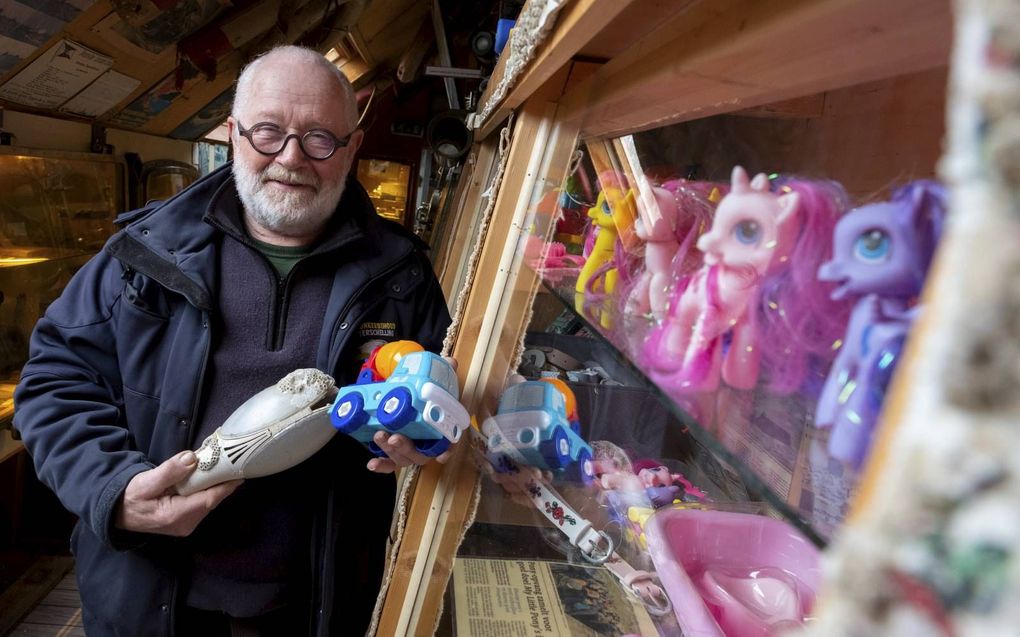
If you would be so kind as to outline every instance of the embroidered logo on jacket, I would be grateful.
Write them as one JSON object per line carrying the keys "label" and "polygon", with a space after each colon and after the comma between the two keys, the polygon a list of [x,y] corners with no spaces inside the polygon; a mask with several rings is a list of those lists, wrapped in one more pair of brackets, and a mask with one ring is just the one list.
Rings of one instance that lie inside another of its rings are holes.
{"label": "embroidered logo on jacket", "polygon": [[372,337],[386,339],[393,339],[396,333],[396,324],[393,322],[364,322],[359,328],[359,335],[364,338]]}

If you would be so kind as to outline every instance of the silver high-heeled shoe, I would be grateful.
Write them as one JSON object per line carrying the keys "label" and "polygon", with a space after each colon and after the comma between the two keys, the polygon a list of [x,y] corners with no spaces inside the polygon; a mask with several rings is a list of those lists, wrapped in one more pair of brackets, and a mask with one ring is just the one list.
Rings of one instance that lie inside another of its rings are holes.
{"label": "silver high-heeled shoe", "polygon": [[175,487],[179,494],[188,495],[229,480],[267,476],[295,466],[321,449],[337,432],[330,422],[329,410],[338,392],[332,377],[316,369],[299,369],[287,375],[275,385],[259,392],[240,405],[214,433],[208,436],[196,452],[199,463],[196,470]]}

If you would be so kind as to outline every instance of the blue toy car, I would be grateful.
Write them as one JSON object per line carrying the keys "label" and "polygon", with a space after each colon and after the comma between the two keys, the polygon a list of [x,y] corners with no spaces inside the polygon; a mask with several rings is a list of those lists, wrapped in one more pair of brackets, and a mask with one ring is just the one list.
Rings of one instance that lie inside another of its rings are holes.
{"label": "blue toy car", "polygon": [[456,374],[451,364],[438,355],[430,352],[416,351],[403,355],[392,372],[383,380],[374,381],[371,373],[361,375],[357,384],[341,388],[330,410],[331,423],[339,430],[363,443],[378,457],[385,453],[371,440],[378,430],[401,434],[414,441],[416,449],[422,454],[432,457],[438,456],[460,438],[464,430],[471,425],[465,408],[459,402],[459,392]]}
{"label": "blue toy car", "polygon": [[569,420],[566,398],[556,384],[540,381],[525,381],[510,386],[502,394],[496,415],[486,419],[482,426],[483,433],[487,436],[488,459],[498,471],[512,471],[518,462],[559,472],[566,471],[586,484],[594,481],[593,450],[579,435],[579,423]]}

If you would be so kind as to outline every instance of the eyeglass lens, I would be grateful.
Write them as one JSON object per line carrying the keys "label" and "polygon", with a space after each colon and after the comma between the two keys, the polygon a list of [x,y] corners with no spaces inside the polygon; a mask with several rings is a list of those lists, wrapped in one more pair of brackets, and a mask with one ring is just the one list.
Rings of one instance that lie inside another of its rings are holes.
{"label": "eyeglass lens", "polygon": [[333,137],[321,131],[309,131],[299,138],[295,135],[288,135],[285,131],[273,126],[255,126],[250,131],[250,140],[252,144],[258,151],[269,154],[275,154],[283,150],[284,146],[291,136],[297,137],[304,152],[311,158],[320,159],[328,157],[335,151],[337,144]]}

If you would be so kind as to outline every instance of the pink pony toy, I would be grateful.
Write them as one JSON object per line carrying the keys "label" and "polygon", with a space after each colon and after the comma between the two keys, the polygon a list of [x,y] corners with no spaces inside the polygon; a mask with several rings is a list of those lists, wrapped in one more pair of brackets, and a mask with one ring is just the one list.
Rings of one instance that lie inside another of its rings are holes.
{"label": "pink pony toy", "polygon": [[674,194],[664,188],[652,186],[653,201],[638,206],[638,217],[635,221],[634,231],[644,242],[645,269],[639,276],[627,300],[626,310],[628,314],[646,315],[650,312],[658,322],[664,318],[667,306],[669,289],[672,279],[672,260],[681,246],[674,235],[679,211]]}
{"label": "pink pony toy", "polygon": [[665,387],[680,392],[714,391],[721,380],[740,390],[756,386],[764,360],[772,387],[778,391],[793,391],[805,380],[811,355],[830,357],[829,349],[844,324],[846,305],[829,301],[827,285],[820,284],[815,277],[818,267],[830,254],[830,236],[845,199],[842,189],[831,183],[788,180],[777,194],[771,192],[768,178],[762,173],[751,180],[741,166],[733,169],[730,191],[719,203],[710,231],[700,237],[696,245],[704,255],[701,269],[675,285],[669,312],[661,327],[649,333],[642,355],[653,379]]}
{"label": "pink pony toy", "polygon": [[[707,183],[698,183],[676,180],[664,183],[662,187],[651,187],[652,201],[638,200],[638,214],[634,228],[638,237],[644,241],[644,269],[638,277],[628,297],[626,312],[632,315],[650,315],[657,323],[665,319],[669,298],[677,266],[684,270],[684,264],[673,264],[677,254],[688,256],[694,240],[712,217],[711,203],[713,194],[718,194],[718,189]],[[706,185],[710,188],[706,198],[696,191],[699,187],[703,190]]]}

